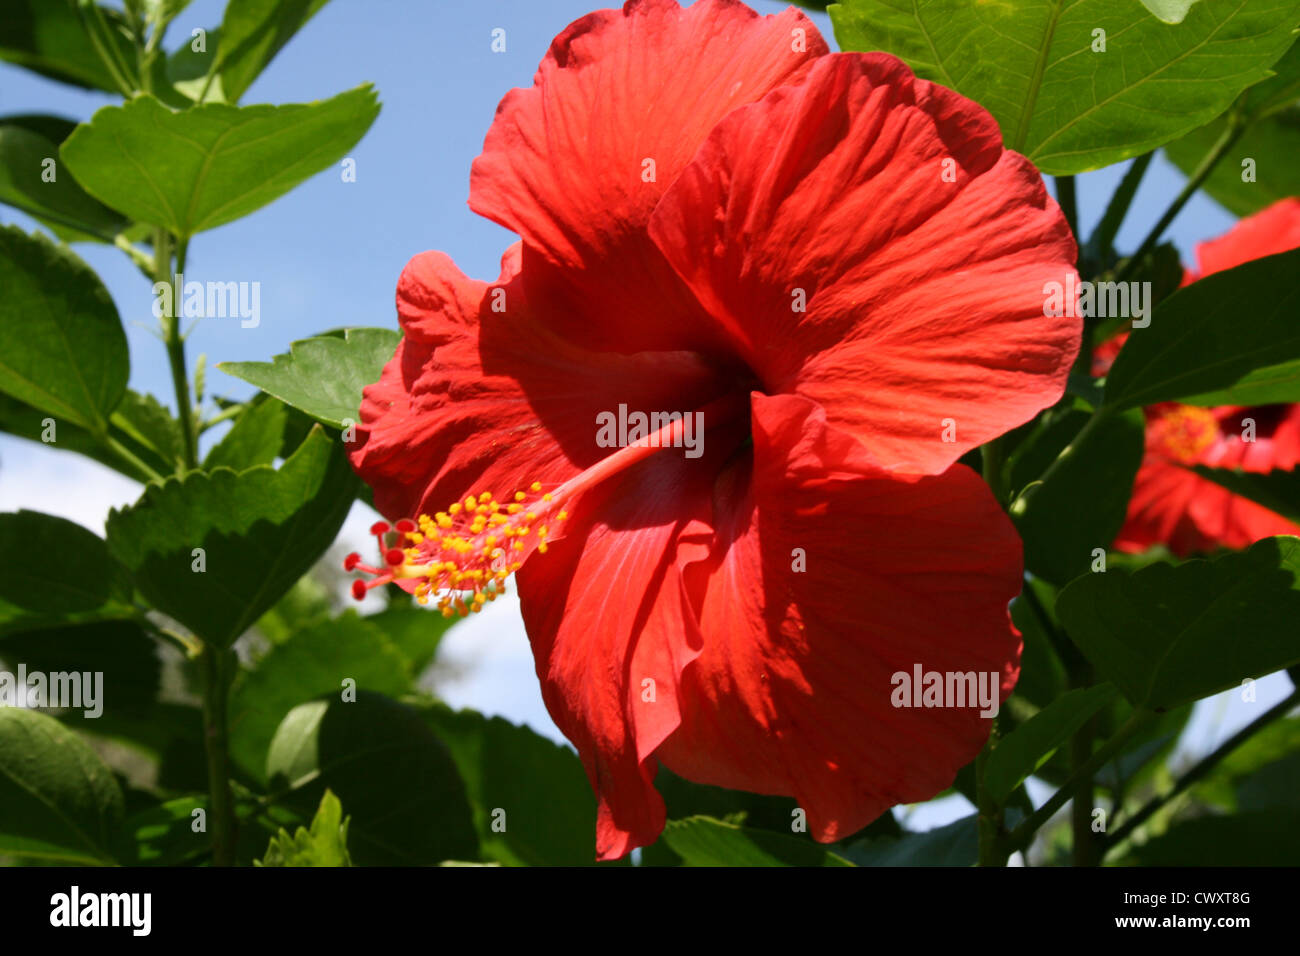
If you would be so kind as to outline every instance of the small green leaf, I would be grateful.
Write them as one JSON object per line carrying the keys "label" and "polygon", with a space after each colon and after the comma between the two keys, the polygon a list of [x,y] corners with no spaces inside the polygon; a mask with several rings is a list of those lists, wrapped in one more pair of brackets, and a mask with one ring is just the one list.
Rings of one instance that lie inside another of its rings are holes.
{"label": "small green leaf", "polygon": [[[421,711],[436,736],[447,746],[465,782],[483,856],[510,865],[591,865],[595,859],[596,803],[580,760],[571,750],[497,717],[489,718],[472,711],[453,711],[443,705],[430,705]],[[504,821],[506,828],[494,827],[494,821]]]}
{"label": "small green leaf", "polygon": [[1069,691],[999,741],[989,755],[985,771],[985,785],[991,797],[1001,805],[1023,780],[1030,776],[1088,720],[1115,697],[1116,690],[1113,684],[1103,683],[1089,688]]}
{"label": "small green leaf", "polygon": [[124,395],[130,368],[127,344],[117,310],[102,283],[91,269],[69,250],[61,248],[40,235],[29,235],[15,226],[0,227],[0,337],[0,389],[33,407],[101,435],[107,430],[107,417]]}
{"label": "small green leaf", "polygon": [[271,464],[280,453],[284,431],[288,417],[284,403],[272,399],[249,404],[235,419],[233,426],[211,450],[203,461],[203,468],[210,471],[218,467],[228,467],[239,471],[260,464]]}
{"label": "small green leaf", "polygon": [[336,793],[351,815],[350,850],[356,865],[430,865],[446,860],[472,860],[478,857],[477,841],[465,791],[454,762],[417,712],[379,695],[362,691],[354,702],[320,700],[298,706],[282,721],[269,750],[266,774],[287,804],[305,815],[318,805],[326,788]]}
{"label": "small green leaf", "polygon": [[324,6],[327,0],[228,0],[220,30],[225,46],[218,49],[220,60],[220,74],[226,97],[231,102],[237,102],[247,89],[284,45]]}
{"label": "small green leaf", "polygon": [[209,103],[174,113],[152,96],[139,96],[120,107],[104,107],[73,133],[60,149],[63,160],[87,192],[135,220],[164,227],[182,238],[241,218],[284,194],[341,158],[360,140],[379,112],[374,89],[367,85],[312,104],[238,107]]}
{"label": "small green leaf", "polygon": [[309,830],[300,826],[292,837],[283,827],[271,840],[263,859],[254,863],[256,867],[347,867],[352,865],[347,849],[349,818],[343,816],[341,804],[336,796],[327,788]]}
{"label": "small green leaf", "polygon": [[[58,144],[76,124],[51,117],[0,117],[0,200],[37,218],[110,242],[127,224],[126,219],[84,192],[69,172],[58,167]],[[61,122],[66,124],[66,130],[58,140],[52,140],[37,130],[52,130]]]}
{"label": "small green leaf", "polygon": [[206,810],[206,801],[198,797],[188,796],[167,801],[132,815],[124,822],[118,840],[117,858],[126,866],[173,866],[191,864],[208,855],[212,846],[205,830],[195,831],[195,810]]}
{"label": "small green leaf", "polygon": [[1210,392],[1221,398],[1233,394],[1230,388],[1258,369],[1300,359],[1300,325],[1293,320],[1300,305],[1300,287],[1294,280],[1300,265],[1300,249],[1259,259],[1207,276],[1176,293],[1155,309],[1147,329],[1135,329],[1124,345],[1107,376],[1105,399],[1108,406],[1121,409],[1174,400],[1198,404]]}
{"label": "small green leaf", "polygon": [[347,330],[344,338],[326,335],[291,343],[290,353],[275,356],[272,362],[227,362],[217,365],[223,372],[248,382],[327,425],[342,430],[346,420],[358,421],[363,388],[377,381],[385,364],[392,359],[401,334],[393,330],[378,328],[355,328]]}
{"label": "small green leaf", "polygon": [[322,695],[342,695],[345,680],[354,681],[353,687],[398,696],[408,690],[412,678],[406,660],[379,629],[350,609],[338,618],[309,625],[259,658],[253,668],[242,673],[232,691],[229,707],[232,728],[230,744],[232,759],[256,779],[262,778],[271,741],[284,717],[296,706]]}
{"label": "small green leaf", "polygon": [[[74,5],[64,0],[5,0],[4,14],[0,19],[0,58],[17,64],[47,77],[78,86],[106,91],[119,95],[121,91],[104,64],[82,24]],[[135,63],[135,54],[121,12],[108,7],[99,7],[109,26],[108,35],[116,47],[117,57],[129,64]]]}
{"label": "small green leaf", "polygon": [[104,541],[78,524],[59,517],[26,510],[0,514],[0,564],[5,570],[0,576],[0,598],[28,611],[60,615],[99,609],[111,600],[130,597],[124,569],[111,558]]}
{"label": "small green leaf", "polygon": [[110,850],[113,835],[123,816],[123,796],[110,770],[88,745],[50,716],[21,708],[0,706],[0,855],[67,865],[100,865],[114,862]]}
{"label": "small green leaf", "polygon": [[[987,108],[999,122],[1006,146],[1028,156],[1042,171],[1057,175],[1081,173],[1145,153],[1205,124],[1226,110],[1242,90],[1268,77],[1270,68],[1292,44],[1300,10],[1297,0],[1244,0],[1238,3],[1195,3],[1178,24],[1163,23],[1135,0],[1035,0],[1019,3],[972,3],[967,0],[842,0],[830,12],[842,50],[882,50],[901,57],[920,76],[957,90]],[[1173,0],[1157,0],[1168,8]]]}
{"label": "small green leaf", "polygon": [[1236,494],[1251,500],[1295,523],[1300,524],[1300,470],[1290,471],[1273,471],[1266,473],[1251,473],[1195,466],[1194,470],[1202,477],[1215,482]]}
{"label": "small green leaf", "polygon": [[308,570],[333,540],[355,496],[357,480],[338,447],[318,426],[278,471],[262,465],[237,473],[227,469],[189,474],[147,487],[140,501],[126,509],[111,512],[107,521],[109,550],[132,572],[136,587],[157,607],[212,644],[228,645],[241,634]]}
{"label": "small green leaf", "polygon": [[1295,640],[1295,622],[1300,619],[1300,538],[1283,536],[1263,539],[1244,552],[1227,554],[1213,560],[1190,560],[1176,566],[1160,562],[1131,574],[1118,570],[1086,575],[1069,584],[1058,597],[1057,612],[1069,635],[1104,678],[1113,682],[1133,705],[1152,710],[1170,708],[1237,685],[1246,678],[1257,678],[1300,661],[1300,643]]}
{"label": "small green leaf", "polygon": [[136,442],[147,448],[169,466],[164,471],[172,471],[182,458],[182,434],[180,424],[154,395],[128,389],[110,419],[111,423]]}

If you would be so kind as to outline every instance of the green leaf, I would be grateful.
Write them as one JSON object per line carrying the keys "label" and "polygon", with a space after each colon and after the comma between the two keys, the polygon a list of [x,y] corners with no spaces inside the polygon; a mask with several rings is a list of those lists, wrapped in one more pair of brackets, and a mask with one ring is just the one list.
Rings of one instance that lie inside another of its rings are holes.
{"label": "green leaf", "polygon": [[[997,118],[1006,146],[1026,155],[1044,172],[1059,175],[1081,173],[1145,153],[1184,134],[1224,112],[1241,91],[1269,76],[1269,69],[1291,45],[1300,10],[1297,0],[1244,0],[1236,4],[1196,3],[1176,26],[1160,21],[1134,0],[1034,0],[1015,4],[971,3],[966,0],[843,0],[830,11],[837,39],[843,50],[883,50],[903,58],[919,76],[955,89],[987,108]],[[1105,31],[1105,52],[1093,51],[1097,29]]]}
{"label": "green leaf", "polygon": [[29,672],[103,674],[103,680],[94,703],[87,699],[64,713],[64,720],[76,723],[86,722],[86,729],[95,729],[103,716],[142,715],[152,712],[161,684],[161,665],[154,640],[145,633],[138,622],[132,620],[110,619],[25,631],[0,637],[0,658],[12,666],[23,663]]}
{"label": "green leaf", "polygon": [[1102,683],[1089,688],[1069,691],[999,741],[988,757],[985,772],[985,785],[991,797],[1001,805],[1023,780],[1032,775],[1063,744],[1097,712],[1114,698],[1116,690],[1113,684]]}
{"label": "green leaf", "polygon": [[0,707],[0,855],[70,865],[112,864],[110,844],[124,813],[123,796],[110,770],[86,744],[56,720],[41,713],[14,707]]}
{"label": "green leaf", "polygon": [[407,660],[411,675],[417,679],[433,660],[440,642],[448,630],[460,619],[444,617],[436,610],[407,603],[393,603],[382,611],[368,616],[365,620],[370,625],[379,629]]}
{"label": "green leaf", "polygon": [[854,865],[847,860],[816,844],[781,834],[738,826],[704,816],[695,816],[682,820],[671,820],[666,825],[663,838],[672,849],[683,858],[686,866],[763,866],[840,867]]}
{"label": "green leaf", "polygon": [[231,102],[237,102],[252,83],[280,50],[328,0],[228,0],[221,28],[223,46],[219,47],[220,73],[226,98]]}
{"label": "green leaf", "polygon": [[1044,452],[1065,455],[1044,481],[1032,488],[1009,510],[1025,543],[1025,565],[1031,573],[1059,586],[1088,571],[1095,559],[1094,550],[1107,548],[1123,525],[1135,476],[1143,458],[1145,423],[1140,409],[1106,417],[1079,438],[1091,414],[1075,410],[1058,419],[1031,438],[1019,456],[1041,461]]}
{"label": "green leaf", "polygon": [[489,718],[472,711],[454,711],[442,705],[430,705],[421,711],[436,736],[447,746],[465,782],[483,857],[511,865],[589,865],[595,861],[596,803],[580,760],[571,750],[497,717]]}
{"label": "green leaf", "polygon": [[22,609],[39,613],[60,615],[98,609],[113,599],[130,598],[124,569],[111,558],[104,541],[78,524],[60,517],[25,510],[0,514],[0,564],[5,570],[0,576],[0,597]]}
{"label": "green leaf", "polygon": [[1266,473],[1251,473],[1195,466],[1193,470],[1202,477],[1215,482],[1236,494],[1245,497],[1300,525],[1300,471],[1273,471]]}
{"label": "green leaf", "polygon": [[971,815],[944,826],[921,832],[908,832],[897,838],[882,838],[854,844],[845,848],[847,856],[858,866],[888,867],[903,866],[974,866],[978,857],[978,832],[975,815]]}
{"label": "green leaf", "polygon": [[135,220],[166,228],[182,239],[240,218],[269,203],[340,159],[361,139],[380,109],[373,88],[368,85],[310,104],[238,107],[209,103],[175,113],[150,96],[139,96],[120,107],[104,107],[73,133],[60,149],[63,161],[87,192]]}
{"label": "green leaf", "polygon": [[[106,68],[81,22],[74,5],[64,0],[6,0],[0,23],[0,58],[19,65],[50,78],[83,87],[102,90],[120,95],[120,88]],[[135,52],[124,30],[122,14],[108,7],[100,7],[109,27],[109,35],[119,57],[128,64],[135,64]]]}
{"label": "green leaf", "polygon": [[1300,359],[1287,362],[1265,366],[1244,374],[1228,387],[1191,396],[1184,403],[1211,407],[1223,405],[1237,404],[1251,406],[1300,402]]}
{"label": "green leaf", "polygon": [[379,695],[361,692],[355,702],[317,701],[298,706],[283,720],[268,753],[267,774],[285,801],[305,815],[318,805],[326,788],[336,793],[351,815],[350,849],[356,865],[430,865],[446,860],[477,859],[477,841],[463,786],[451,757],[415,711]]}
{"label": "green leaf", "polygon": [[1163,834],[1133,849],[1130,854],[1140,864],[1146,866],[1280,866],[1293,867],[1300,863],[1300,809],[1276,809],[1225,816],[1205,816],[1176,824]]}
{"label": "green leaf", "polygon": [[341,804],[336,796],[327,789],[309,829],[300,827],[292,837],[283,827],[271,840],[263,859],[255,862],[254,866],[285,867],[347,867],[352,865],[347,849],[349,818],[343,817]]}
{"label": "green leaf", "polygon": [[[109,550],[131,571],[137,588],[157,607],[209,642],[227,646],[256,621],[312,565],[334,539],[355,496],[356,478],[338,446],[318,427],[278,471],[262,465],[238,473],[222,468],[209,473],[195,472],[148,486],[142,498],[134,506],[111,512],[107,521]],[[201,557],[205,570],[194,570]]]}
{"label": "green leaf", "polygon": [[39,235],[29,235],[14,226],[0,227],[0,313],[0,389],[34,407],[101,435],[107,428],[107,417],[124,395],[130,368],[127,344],[117,310],[100,280],[81,259]]}
{"label": "green leaf", "polygon": [[379,629],[350,609],[338,618],[309,625],[259,658],[253,669],[243,672],[233,688],[229,708],[232,729],[230,743],[232,759],[256,779],[263,778],[268,748],[282,720],[296,706],[323,695],[341,696],[346,678],[355,682],[355,687],[396,696],[406,692],[412,679],[406,660]]}
{"label": "green leaf", "polygon": [[[1252,123],[1214,168],[1200,188],[1229,211],[1238,216],[1248,216],[1282,199],[1300,194],[1300,165],[1293,160],[1300,152],[1300,107],[1291,107]],[[1164,146],[1166,156],[1189,177],[1222,135],[1228,122],[1227,118],[1220,118]],[[1243,161],[1253,160],[1254,180],[1243,182]]]}
{"label": "green leaf", "polygon": [[1152,710],[1168,708],[1209,695],[1300,661],[1300,643],[1295,640],[1295,622],[1300,619],[1300,537],[1265,538],[1244,552],[1227,554],[1213,560],[1189,560],[1177,566],[1158,563],[1131,574],[1118,570],[1083,576],[1065,587],[1057,601],[1057,613],[1070,636],[1103,677],[1115,683],[1132,704]]}
{"label": "green leaf", "polygon": [[126,866],[174,866],[194,863],[210,853],[210,840],[206,832],[194,830],[195,820],[194,811],[202,809],[206,812],[206,801],[193,795],[167,801],[131,815],[123,824],[117,843],[117,858]]}
{"label": "green leaf", "polygon": [[33,216],[108,241],[126,226],[126,219],[84,192],[69,172],[58,167],[58,144],[63,137],[53,141],[37,129],[53,129],[56,122],[67,122],[65,137],[75,124],[52,117],[11,117],[0,118],[0,200]]}
{"label": "green leaf", "polygon": [[165,472],[171,472],[183,458],[181,425],[154,395],[127,389],[122,400],[112,414],[110,422],[137,443],[152,451],[157,458],[166,464]]}
{"label": "green leaf", "polygon": [[217,365],[222,371],[255,386],[324,423],[338,429],[345,428],[345,420],[358,421],[363,387],[378,381],[384,365],[393,358],[401,332],[379,328],[354,328],[347,330],[344,338],[326,335],[291,343],[290,353],[275,356],[272,362],[227,362]]}
{"label": "green leaf", "polygon": [[1300,359],[1300,325],[1293,320],[1300,305],[1300,287],[1294,280],[1300,265],[1300,249],[1248,262],[1238,267],[1209,275],[1174,294],[1154,310],[1149,328],[1133,330],[1106,377],[1105,404],[1120,409],[1174,400],[1199,405],[1208,397],[1219,399],[1233,396],[1232,387],[1238,383],[1250,384],[1248,374],[1262,368]]}
{"label": "green leaf", "polygon": [[[45,413],[0,392],[0,430],[31,441],[53,446],[61,450],[76,452],[143,483],[149,480],[149,475],[118,457],[97,440],[90,432],[69,422],[60,422]],[[169,464],[119,430],[110,426],[109,434],[157,472],[164,473],[170,470]],[[49,435],[52,426],[54,441],[47,442],[42,440]]]}
{"label": "green leaf", "polygon": [[271,464],[280,453],[288,417],[286,407],[279,401],[267,400],[251,403],[236,417],[232,429],[210,450],[203,463],[204,470],[210,471],[218,467],[228,467],[239,471],[260,464]]}
{"label": "green leaf", "polygon": [[193,35],[167,59],[164,70],[166,80],[183,96],[192,101],[197,101],[206,84],[207,90],[204,102],[227,102],[219,73],[214,74],[209,85],[207,78],[213,59],[219,50],[220,40],[220,28],[206,30],[203,51],[194,51],[193,46]]}

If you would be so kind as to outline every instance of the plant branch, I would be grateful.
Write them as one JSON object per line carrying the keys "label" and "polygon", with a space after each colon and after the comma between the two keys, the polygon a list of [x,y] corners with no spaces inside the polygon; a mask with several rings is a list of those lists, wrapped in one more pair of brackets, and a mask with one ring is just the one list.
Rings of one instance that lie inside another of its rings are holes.
{"label": "plant branch", "polygon": [[1154,151],[1141,155],[1131,164],[1109,202],[1101,220],[1086,244],[1089,256],[1097,260],[1098,267],[1104,269],[1113,254],[1113,244],[1126,216],[1138,188],[1154,156]]}
{"label": "plant branch", "polygon": [[204,697],[203,701],[204,735],[209,791],[209,814],[212,831],[213,863],[217,866],[234,866],[236,862],[237,823],[230,783],[228,724],[228,702],[235,661],[232,651],[206,643],[199,659],[203,674]]}
{"label": "plant branch", "polygon": [[1122,825],[1106,838],[1102,851],[1103,857],[1121,843],[1160,809],[1193,785],[1203,779],[1234,750],[1259,731],[1300,704],[1300,689],[1297,689],[1227,740],[1180,778],[1174,787],[1167,793],[1152,799],[1127,819]]}

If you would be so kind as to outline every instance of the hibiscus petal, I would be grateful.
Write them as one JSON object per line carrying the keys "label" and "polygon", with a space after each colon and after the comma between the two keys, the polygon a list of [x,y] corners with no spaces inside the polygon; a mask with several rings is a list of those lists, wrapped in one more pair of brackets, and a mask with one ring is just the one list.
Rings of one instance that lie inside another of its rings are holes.
{"label": "hibiscus petal", "polygon": [[998,127],[985,109],[949,90],[915,78],[902,62],[885,54],[838,54],[821,59],[801,84],[780,89],[724,118],[658,205],[650,224],[651,236],[709,313],[724,324],[767,392],[795,392],[820,402],[832,424],[861,439],[888,468],[939,473],[966,451],[1020,424],[1060,398],[1080,340],[1079,318],[1045,316],[1045,282],[1063,283],[1074,272],[1075,244],[1063,217],[1028,160],[1002,148]]}
{"label": "hibiscus petal", "polygon": [[570,307],[553,315],[558,329],[570,337],[624,351],[690,345],[709,329],[644,231],[656,202],[715,124],[727,112],[803,75],[813,60],[828,49],[813,23],[796,10],[761,17],[736,0],[700,0],[685,10],[672,0],[633,0],[621,10],[601,10],[577,20],[554,40],[529,89],[514,89],[502,101],[471,173],[471,209],[518,233],[540,261],[528,267],[529,281],[548,284],[548,299],[567,298]]}
{"label": "hibiscus petal", "polygon": [[546,555],[532,558],[517,575],[522,608],[547,708],[557,725],[579,752],[598,800],[597,853],[600,859],[616,859],[635,847],[655,841],[664,823],[664,804],[652,784],[657,765],[651,753],[679,724],[677,677],[700,650],[699,635],[681,583],[679,550],[698,537],[709,510],[709,490],[718,459],[725,458],[726,448],[714,448],[707,463],[694,462],[669,452],[659,453],[583,497]]}
{"label": "hibiscus petal", "polygon": [[[977,708],[902,708],[891,706],[895,672],[977,672],[996,675],[996,697],[1005,698],[1016,680],[1021,642],[1009,620],[1008,603],[1021,589],[1021,541],[981,480],[962,465],[938,476],[901,479],[881,470],[856,441],[828,426],[823,411],[801,396],[755,397],[752,477],[734,476],[738,495],[716,515],[718,541],[711,559],[688,566],[687,577],[703,634],[704,648],[681,676],[681,725],[658,751],[661,760],[679,774],[704,783],[797,797],[814,836],[826,842],[853,833],[896,803],[925,800],[950,785],[957,771],[977,754],[990,727]],[[791,570],[796,548],[806,556],[806,572]]]}
{"label": "hibiscus petal", "polygon": [[596,415],[626,402],[633,409],[695,408],[716,396],[715,372],[695,354],[681,351],[627,355],[591,352],[559,338],[525,296],[518,272],[519,244],[504,256],[501,279],[491,285],[466,278],[445,254],[430,251],[412,258],[398,284],[397,307],[405,337],[377,383],[365,389],[356,443],[349,452],[353,466],[374,491],[375,506],[392,517],[432,513],[474,491],[509,494],[536,481],[559,484],[609,452],[596,446]]}
{"label": "hibiscus petal", "polygon": [[1202,276],[1235,267],[1258,258],[1281,253],[1300,247],[1300,198],[1287,198],[1274,203],[1260,212],[1242,219],[1223,236],[1198,244],[1196,252]]}

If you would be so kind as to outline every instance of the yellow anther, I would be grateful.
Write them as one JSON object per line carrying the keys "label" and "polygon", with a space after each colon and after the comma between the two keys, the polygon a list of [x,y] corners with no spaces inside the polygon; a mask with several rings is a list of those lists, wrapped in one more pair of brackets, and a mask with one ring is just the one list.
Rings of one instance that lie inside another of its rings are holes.
{"label": "yellow anther", "polygon": [[525,493],[521,491],[522,492],[516,492],[514,496],[515,501],[519,502],[525,500],[526,496],[527,497]]}
{"label": "yellow anther", "polygon": [[535,493],[541,491],[541,486],[540,482],[533,482],[529,489]]}

